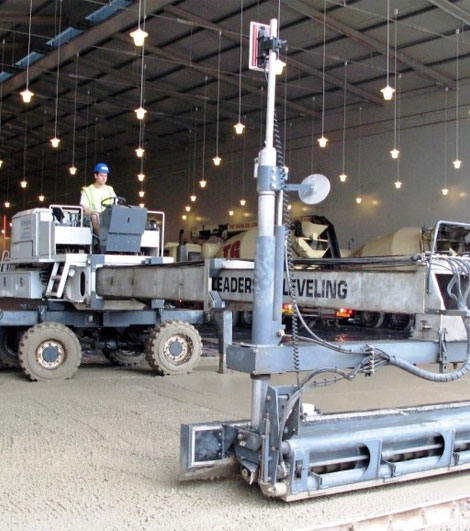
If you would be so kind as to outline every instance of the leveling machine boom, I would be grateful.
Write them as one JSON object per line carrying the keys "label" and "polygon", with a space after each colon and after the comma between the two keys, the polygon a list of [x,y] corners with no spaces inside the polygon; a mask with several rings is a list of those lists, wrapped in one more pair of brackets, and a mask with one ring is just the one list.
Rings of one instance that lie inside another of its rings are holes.
{"label": "leveling machine boom", "polygon": [[[324,198],[328,187],[321,177],[309,177],[297,186],[287,183],[275,117],[275,68],[282,44],[278,37],[276,20],[271,20],[270,30],[256,40],[258,57],[265,58],[268,79],[265,147],[260,151],[257,168],[258,222],[254,276],[252,344],[228,346],[227,367],[250,374],[252,382],[252,406],[250,420],[181,425],[181,464],[184,478],[215,477],[227,466],[238,466],[248,483],[257,482],[265,495],[289,501],[326,494],[470,468],[470,402],[463,402],[325,415],[308,412],[302,399],[304,392],[320,385],[363,375],[371,376],[378,370],[393,365],[418,377],[437,382],[449,382],[463,377],[470,369],[470,312],[468,306],[470,290],[470,259],[466,256],[454,256],[432,253],[408,257],[395,265],[403,270],[403,280],[388,287],[392,297],[402,296],[409,288],[406,271],[415,270],[410,280],[422,288],[421,315],[413,339],[408,341],[381,341],[373,344],[349,343],[328,343],[312,333],[307,339],[299,337],[297,324],[303,317],[294,315],[292,341],[284,341],[281,315],[284,263],[291,297],[297,311],[294,275],[290,248],[282,218],[286,216],[287,194],[297,190],[307,203],[313,204]],[[332,264],[364,300],[373,293],[361,292],[366,274],[375,269],[386,276],[387,259],[359,261]],[[297,373],[297,384],[278,387],[270,385],[271,375],[286,372]],[[425,363],[439,363],[440,373],[427,371],[416,366]]]}

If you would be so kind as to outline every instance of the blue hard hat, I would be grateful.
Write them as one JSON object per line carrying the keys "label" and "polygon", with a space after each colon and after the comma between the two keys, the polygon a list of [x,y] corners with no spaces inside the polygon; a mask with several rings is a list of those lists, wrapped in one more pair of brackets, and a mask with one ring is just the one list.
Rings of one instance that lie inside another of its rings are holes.
{"label": "blue hard hat", "polygon": [[107,164],[102,162],[97,164],[96,165],[94,169],[94,173],[104,173],[109,174],[110,172],[109,168]]}

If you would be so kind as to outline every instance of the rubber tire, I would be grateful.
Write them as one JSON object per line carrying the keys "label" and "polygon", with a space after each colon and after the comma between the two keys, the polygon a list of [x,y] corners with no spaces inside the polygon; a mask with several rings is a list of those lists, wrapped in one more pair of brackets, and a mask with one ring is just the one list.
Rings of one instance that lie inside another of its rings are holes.
{"label": "rubber tire", "polygon": [[[80,365],[82,356],[82,352],[80,343],[74,332],[69,328],[59,323],[53,322],[44,322],[33,326],[26,331],[22,337],[19,344],[18,357],[20,365],[24,373],[33,381],[48,381],[72,378]],[[54,340],[62,344],[65,351],[65,359],[57,368],[49,369],[40,365],[36,359],[36,350],[41,344],[48,340]]]}
{"label": "rubber tire", "polygon": [[367,328],[380,328],[384,324],[385,318],[385,313],[381,312],[377,312],[361,311],[359,316],[362,325]]}
{"label": "rubber tire", "polygon": [[[202,341],[198,331],[191,324],[181,321],[167,321],[155,326],[149,336],[145,349],[146,359],[150,366],[160,375],[176,375],[190,373],[199,361],[202,354]],[[189,347],[189,357],[181,363],[174,363],[165,353],[165,345],[172,337],[177,335],[182,335],[187,342]]]}
{"label": "rubber tire", "polygon": [[232,310],[232,327],[234,328],[238,326],[240,322],[240,313],[241,312]]}
{"label": "rubber tire", "polygon": [[393,313],[388,316],[388,325],[390,329],[397,330],[408,330],[411,328],[413,320],[411,315],[402,313]]}
{"label": "rubber tire", "polygon": [[106,351],[103,351],[103,353],[107,359],[116,365],[120,366],[129,367],[134,367],[139,365],[145,360],[146,356],[145,352],[141,352],[118,350],[110,350]]}
{"label": "rubber tire", "polygon": [[[9,344],[12,338],[8,337],[11,334],[19,334],[20,330],[15,327],[2,327],[0,330],[0,364],[2,367],[13,368],[19,368],[20,366],[18,359],[18,346],[16,346],[16,351],[12,349],[12,345]],[[16,345],[18,344],[17,338],[14,339]]]}
{"label": "rubber tire", "polygon": [[248,329],[252,327],[252,312],[250,311],[241,311],[240,314],[240,318],[239,318],[241,326]]}

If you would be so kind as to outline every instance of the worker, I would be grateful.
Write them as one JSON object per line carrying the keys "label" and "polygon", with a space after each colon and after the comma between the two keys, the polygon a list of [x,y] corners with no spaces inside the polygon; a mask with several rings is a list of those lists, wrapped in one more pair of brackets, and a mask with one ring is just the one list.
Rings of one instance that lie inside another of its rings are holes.
{"label": "worker", "polygon": [[94,167],[94,174],[95,182],[89,186],[83,187],[80,202],[80,204],[83,208],[84,214],[90,216],[94,233],[99,235],[99,215],[104,209],[106,205],[106,200],[110,200],[116,196],[112,186],[106,184],[110,171],[107,164],[100,162]]}

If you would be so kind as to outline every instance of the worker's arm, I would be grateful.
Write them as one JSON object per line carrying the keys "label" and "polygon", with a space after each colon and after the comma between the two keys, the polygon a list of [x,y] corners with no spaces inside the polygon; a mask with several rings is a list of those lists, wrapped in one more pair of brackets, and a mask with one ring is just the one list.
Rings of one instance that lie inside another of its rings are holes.
{"label": "worker's arm", "polygon": [[88,198],[85,192],[82,191],[80,202],[81,207],[82,206],[84,214],[86,215],[90,215],[94,213],[89,204]]}

